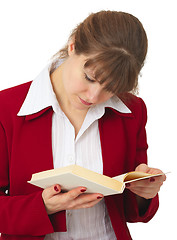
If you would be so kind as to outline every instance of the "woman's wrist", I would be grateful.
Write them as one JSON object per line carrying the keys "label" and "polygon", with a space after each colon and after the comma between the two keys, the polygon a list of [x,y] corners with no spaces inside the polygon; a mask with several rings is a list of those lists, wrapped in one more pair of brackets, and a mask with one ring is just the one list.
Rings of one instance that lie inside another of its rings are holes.
{"label": "woman's wrist", "polygon": [[137,195],[136,196],[136,200],[138,205],[139,213],[140,216],[143,216],[146,212],[147,211],[151,201],[151,199],[146,199]]}

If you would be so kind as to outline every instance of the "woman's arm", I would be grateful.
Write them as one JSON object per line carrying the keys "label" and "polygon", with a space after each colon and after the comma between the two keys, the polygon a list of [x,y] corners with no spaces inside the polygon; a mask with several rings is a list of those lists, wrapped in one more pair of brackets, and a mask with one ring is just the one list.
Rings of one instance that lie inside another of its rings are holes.
{"label": "woman's arm", "polygon": [[42,197],[42,191],[38,191],[34,193],[27,195],[10,196],[9,193],[10,188],[9,175],[9,154],[7,146],[7,140],[6,136],[5,131],[1,123],[0,124],[0,232],[5,234],[16,235],[28,235],[35,236],[44,235],[53,232],[53,228],[49,218],[46,212]]}
{"label": "woman's arm", "polygon": [[[138,181],[134,183],[131,183],[131,185],[127,185],[124,195],[124,205],[126,220],[129,222],[148,222],[155,214],[157,210],[159,205],[158,192],[163,181],[163,177],[162,179],[154,181],[150,180]],[[147,165],[147,147],[148,149],[146,134],[146,130],[145,128],[147,120],[147,110],[143,100],[139,98],[139,105],[138,103],[139,108],[136,108],[136,116],[138,129],[137,130],[136,148],[135,165],[135,171],[149,171],[153,173],[158,173],[151,170]]]}
{"label": "woman's arm", "polygon": [[[166,180],[166,176],[164,175],[160,176],[147,179],[141,181],[133,182],[126,185],[126,188],[136,194],[136,198],[138,205],[139,212],[141,216],[144,215],[148,208],[150,204],[150,199],[154,198],[158,193],[160,191],[160,187],[162,186],[164,181]],[[153,168],[148,167],[146,164],[141,164],[134,170],[152,174],[158,174],[163,173],[161,170]]]}

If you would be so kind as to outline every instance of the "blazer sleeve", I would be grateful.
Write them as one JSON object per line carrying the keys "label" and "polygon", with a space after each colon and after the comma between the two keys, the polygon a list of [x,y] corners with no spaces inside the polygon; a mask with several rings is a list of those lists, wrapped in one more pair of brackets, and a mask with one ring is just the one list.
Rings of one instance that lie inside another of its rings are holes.
{"label": "blazer sleeve", "polygon": [[[155,214],[157,210],[159,205],[159,201],[158,194],[152,199],[150,201],[149,207],[143,215],[140,215],[137,203],[135,194],[130,191],[131,190],[125,189],[124,196],[124,205],[126,220],[129,222],[148,222]],[[139,102],[138,107],[139,105],[138,113],[136,114],[137,118],[137,124],[138,128],[137,133],[137,138],[136,151],[135,164],[134,168],[140,164],[143,163],[147,164],[147,147],[148,149],[146,134],[146,130],[145,128],[147,120],[147,110],[145,104],[141,98],[138,98]]]}
{"label": "blazer sleeve", "polygon": [[10,189],[9,184],[9,163],[8,154],[9,156],[7,145],[7,140],[5,130],[0,122],[0,232],[5,234],[14,235],[22,235],[39,236],[54,232],[53,231],[53,228],[50,220],[46,212],[45,207],[43,203],[41,191],[36,192],[28,195],[16,196],[11,196],[8,194]]}

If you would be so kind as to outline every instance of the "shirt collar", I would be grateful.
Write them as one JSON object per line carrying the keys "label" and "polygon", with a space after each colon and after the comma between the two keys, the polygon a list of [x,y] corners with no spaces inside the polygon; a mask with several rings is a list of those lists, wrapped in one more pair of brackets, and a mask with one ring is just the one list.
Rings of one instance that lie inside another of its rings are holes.
{"label": "shirt collar", "polygon": [[[32,82],[26,97],[17,115],[20,116],[24,116],[34,114],[48,107],[52,107],[54,112],[58,113],[63,114],[62,110],[61,110],[59,105],[51,83],[49,71],[51,65],[47,65],[43,70]],[[112,108],[122,113],[131,113],[130,109],[116,96],[114,96],[105,102],[95,106],[96,107],[90,108],[91,113],[93,110],[94,112],[97,116],[97,117],[103,115],[106,107]]]}
{"label": "shirt collar", "polygon": [[52,107],[55,112],[59,112],[58,111],[59,106],[50,80],[49,71],[50,66],[46,66],[42,71],[32,82],[26,97],[17,115],[20,116],[24,116],[34,114],[50,106]]}

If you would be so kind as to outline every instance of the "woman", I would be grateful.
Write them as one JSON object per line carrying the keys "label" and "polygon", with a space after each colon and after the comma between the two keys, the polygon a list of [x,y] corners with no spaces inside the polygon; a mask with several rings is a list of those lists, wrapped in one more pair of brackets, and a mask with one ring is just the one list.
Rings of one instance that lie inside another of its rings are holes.
{"label": "woman", "polygon": [[38,188],[27,183],[33,173],[73,164],[79,165],[111,177],[133,170],[151,173],[161,173],[161,171],[147,166],[147,147],[145,127],[146,123],[146,108],[144,102],[129,92],[136,92],[138,81],[138,75],[144,63],[147,51],[147,38],[143,27],[137,18],[127,13],[112,11],[102,11],[91,15],[73,31],[66,47],[57,53],[49,67],[48,65],[34,81],[0,92],[0,140],[1,144],[0,153],[0,230],[3,239],[43,239],[47,240],[52,239],[79,239],[110,240],[119,239],[125,240],[131,238],[126,222],[147,222],[153,217],[158,207],[158,192],[166,176],[157,177],[129,184],[123,194],[110,196],[104,198],[102,194],[82,194],[87,190],[83,185],[66,193],[61,192],[59,183],[44,190]]}

